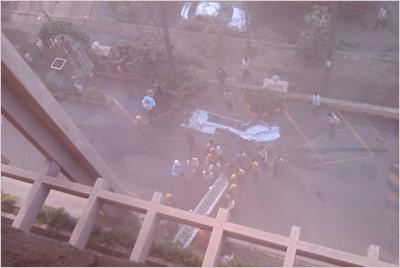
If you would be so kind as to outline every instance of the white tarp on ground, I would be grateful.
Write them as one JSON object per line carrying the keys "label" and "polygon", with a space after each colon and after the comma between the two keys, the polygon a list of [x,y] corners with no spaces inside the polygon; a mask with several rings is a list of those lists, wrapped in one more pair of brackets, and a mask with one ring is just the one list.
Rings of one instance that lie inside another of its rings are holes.
{"label": "white tarp on ground", "polygon": [[[198,109],[191,113],[191,117],[186,119],[182,124],[183,127],[191,128],[206,134],[215,134],[216,129],[225,129],[234,134],[239,136],[245,140],[260,142],[272,141],[278,139],[280,136],[279,130],[280,131],[279,127],[275,125],[271,125],[271,126],[266,123],[262,124],[258,123],[251,124],[244,124],[237,120],[228,118],[212,113],[206,112],[208,111]],[[218,119],[219,118],[225,122],[231,122],[231,125],[226,125],[219,123],[209,121],[209,113],[213,117]],[[238,126],[240,125],[245,128],[245,130],[241,130],[233,126]]]}

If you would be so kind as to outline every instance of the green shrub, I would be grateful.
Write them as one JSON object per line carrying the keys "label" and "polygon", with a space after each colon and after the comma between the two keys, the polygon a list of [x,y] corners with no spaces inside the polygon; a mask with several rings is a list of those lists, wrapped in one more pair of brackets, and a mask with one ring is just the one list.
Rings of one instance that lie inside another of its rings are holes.
{"label": "green shrub", "polygon": [[1,210],[5,212],[12,213],[16,213],[18,209],[17,207],[16,209],[16,205],[19,200],[19,198],[11,195],[3,191],[1,191]]}
{"label": "green shrub", "polygon": [[40,212],[37,219],[39,223],[46,224],[48,225],[48,231],[52,231],[63,230],[72,231],[75,225],[75,221],[70,215],[64,208],[56,208],[50,207],[45,205]]}
{"label": "green shrub", "polygon": [[249,261],[247,261],[237,257],[234,257],[233,260],[230,261],[229,264],[230,267],[253,267],[257,266],[257,265]]}
{"label": "green shrub", "polygon": [[92,246],[99,246],[118,247],[116,246],[127,248],[132,248],[136,240],[137,236],[137,230],[131,227],[127,226],[116,226],[109,230],[107,230],[99,226],[96,226],[93,231],[91,236],[89,242]]}
{"label": "green shrub", "polygon": [[155,34],[143,34],[132,44],[130,53],[132,57],[132,66],[140,73],[145,76],[150,77],[154,75],[154,71],[160,64],[164,64],[166,61],[166,55],[163,44]]}
{"label": "green shrub", "polygon": [[202,257],[200,253],[195,249],[191,247],[184,249],[180,248],[177,244],[170,242],[157,242],[151,250],[151,254],[155,256],[168,261],[185,266],[198,267],[202,265]]}

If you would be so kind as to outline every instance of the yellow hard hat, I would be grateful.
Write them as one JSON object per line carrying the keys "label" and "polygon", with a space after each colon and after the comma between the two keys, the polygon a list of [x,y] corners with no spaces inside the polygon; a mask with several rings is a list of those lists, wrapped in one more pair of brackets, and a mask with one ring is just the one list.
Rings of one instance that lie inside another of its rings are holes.
{"label": "yellow hard hat", "polygon": [[234,183],[230,185],[230,189],[232,190],[236,190],[237,186],[235,183]]}
{"label": "yellow hard hat", "polygon": [[237,179],[237,175],[233,173],[230,178],[232,180],[236,180]]}
{"label": "yellow hard hat", "polygon": [[140,115],[136,115],[135,118],[137,121],[141,120],[142,118],[142,116]]}

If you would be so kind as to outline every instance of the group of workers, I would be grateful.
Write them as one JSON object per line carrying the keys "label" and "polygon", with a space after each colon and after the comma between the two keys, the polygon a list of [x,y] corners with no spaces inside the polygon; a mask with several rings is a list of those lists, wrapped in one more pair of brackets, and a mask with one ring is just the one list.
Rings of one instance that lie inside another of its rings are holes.
{"label": "group of workers", "polygon": [[[213,185],[217,178],[222,175],[229,180],[229,186],[226,197],[230,208],[233,207],[239,195],[238,188],[248,177],[252,177],[255,183],[259,178],[261,166],[267,174],[269,164],[270,154],[269,150],[265,147],[259,147],[258,157],[249,157],[244,151],[236,152],[234,161],[229,162],[224,155],[223,148],[220,144],[216,144],[211,138],[207,143],[202,151],[203,158],[195,156],[184,161],[174,160],[171,170],[171,175],[176,177],[187,183],[194,178],[201,178],[206,187]],[[279,155],[274,157],[274,167],[273,174],[275,178],[282,168],[284,161],[283,156]],[[192,153],[196,151],[196,142],[191,133],[191,129],[187,129],[185,136]]]}

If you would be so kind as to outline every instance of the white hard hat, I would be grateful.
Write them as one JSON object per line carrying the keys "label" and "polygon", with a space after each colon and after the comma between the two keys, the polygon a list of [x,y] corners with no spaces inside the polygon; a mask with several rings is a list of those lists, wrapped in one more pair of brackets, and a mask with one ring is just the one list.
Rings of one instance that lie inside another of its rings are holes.
{"label": "white hard hat", "polygon": [[174,160],[174,164],[180,164],[180,161],[178,160]]}

